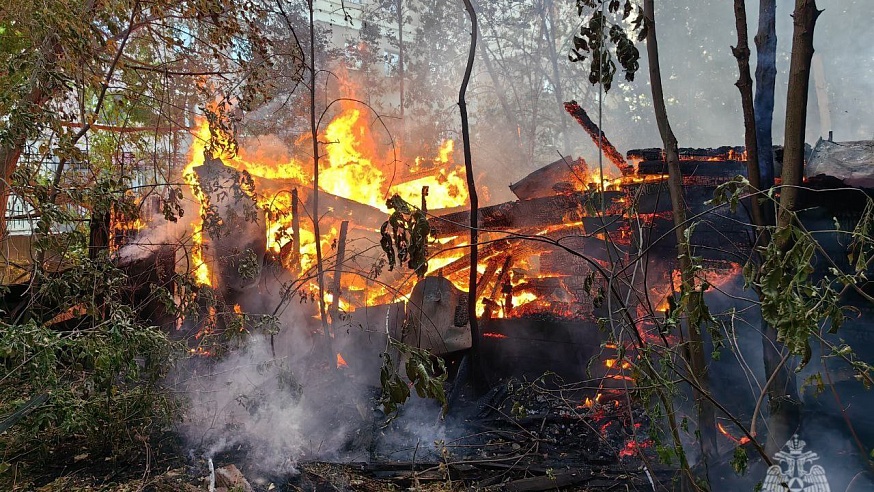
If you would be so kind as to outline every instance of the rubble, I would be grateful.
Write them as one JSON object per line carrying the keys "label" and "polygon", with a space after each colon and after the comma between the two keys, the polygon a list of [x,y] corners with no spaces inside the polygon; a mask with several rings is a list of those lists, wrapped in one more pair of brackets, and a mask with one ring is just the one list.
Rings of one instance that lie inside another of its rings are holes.
{"label": "rubble", "polygon": [[253,488],[240,470],[233,464],[229,464],[215,470],[216,492],[253,492]]}

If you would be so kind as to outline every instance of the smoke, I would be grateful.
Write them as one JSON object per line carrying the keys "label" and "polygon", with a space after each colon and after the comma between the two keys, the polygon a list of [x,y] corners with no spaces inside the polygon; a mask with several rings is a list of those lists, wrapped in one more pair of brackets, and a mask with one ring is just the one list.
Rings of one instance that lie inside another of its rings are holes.
{"label": "smoke", "polygon": [[162,247],[170,247],[179,250],[191,241],[192,221],[200,214],[199,205],[186,191],[185,198],[178,202],[181,208],[182,212],[176,215],[175,220],[168,220],[161,214],[146,219],[151,221],[147,227],[138,231],[132,239],[118,250],[117,254],[122,263],[126,263],[146,258]]}
{"label": "smoke", "polygon": [[[373,388],[359,380],[349,369],[332,367],[316,349],[316,336],[312,335],[313,323],[306,320],[301,309],[299,313],[286,311],[280,322],[281,330],[273,339],[267,334],[252,334],[218,360],[209,358],[190,361],[176,376],[177,387],[187,397],[188,409],[181,430],[194,454],[211,459],[220,453],[231,453],[238,462],[272,474],[294,473],[300,459],[368,459],[370,429],[373,424]],[[357,358],[378,357],[378,353],[349,346],[341,335],[335,347],[351,362]]]}
{"label": "smoke", "polygon": [[260,335],[249,340],[245,347],[232,353],[217,363],[193,370],[185,388],[190,403],[183,430],[190,443],[202,451],[203,457],[210,458],[221,452],[245,445],[249,461],[279,472],[292,472],[298,458],[305,452],[307,436],[302,429],[309,419],[307,407],[297,376],[290,367],[287,360],[272,358],[268,339]]}

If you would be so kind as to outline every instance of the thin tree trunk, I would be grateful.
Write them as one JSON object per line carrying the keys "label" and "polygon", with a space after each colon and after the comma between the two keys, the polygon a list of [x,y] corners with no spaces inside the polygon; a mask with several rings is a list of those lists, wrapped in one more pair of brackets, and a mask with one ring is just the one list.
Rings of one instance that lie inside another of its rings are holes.
{"label": "thin tree trunk", "polygon": [[757,55],[755,97],[754,101],[759,162],[760,182],[762,189],[770,189],[774,183],[774,158],[773,153],[772,130],[776,73],[776,53],[777,41],[775,24],[776,14],[776,0],[759,0],[759,20],[758,31],[755,37]]}
{"label": "thin tree trunk", "polygon": [[323,334],[323,340],[326,359],[329,364],[333,361],[333,352],[326,312],[326,307],[324,294],[325,290],[323,257],[321,249],[319,219],[319,163],[320,157],[319,150],[317,120],[315,99],[316,95],[315,41],[315,33],[313,0],[309,0],[310,60],[310,117],[311,135],[313,147],[313,202],[312,219],[314,230],[316,255],[319,311]]}
{"label": "thin tree trunk", "polygon": [[[488,51],[484,42],[478,42],[480,58],[484,65],[495,90],[496,95],[507,122],[515,122],[518,128],[518,123],[517,118],[511,109],[506,97],[506,92],[500,79],[489,56]],[[520,151],[522,148],[521,136],[516,132],[513,133],[518,137],[515,139]],[[479,10],[479,7],[475,0],[471,0],[475,9]]]}
{"label": "thin tree trunk", "polygon": [[[809,85],[815,23],[820,13],[814,0],[795,0],[794,27],[788,87],[782,175],[782,187],[780,193],[780,208],[777,214],[777,230],[790,227],[797,205],[798,188],[802,183],[804,168],[804,149]],[[800,409],[795,375],[786,367],[781,367],[779,361],[781,357],[779,352],[785,350],[777,340],[777,331],[769,326],[764,342],[764,361],[767,375],[778,371],[769,390],[769,430],[766,451],[770,453],[779,450],[795,431],[799,421]],[[791,247],[790,240],[781,240],[778,246],[785,251]]]}
{"label": "thin tree trunk", "polygon": [[403,16],[403,0],[397,0],[397,6],[398,44],[399,53],[398,60],[399,91],[400,105],[400,118],[402,130],[401,135],[401,149],[406,141],[406,137],[405,104],[405,54],[403,32],[404,23]]}
{"label": "thin tree trunk", "polygon": [[292,194],[292,206],[291,210],[292,214],[292,255],[291,260],[293,271],[295,275],[300,275],[301,271],[301,256],[300,233],[299,199],[298,189],[294,187],[291,192]]}
{"label": "thin tree trunk", "polygon": [[[738,63],[739,75],[736,85],[740,91],[745,129],[745,146],[749,181],[753,189],[757,191],[761,189],[761,183],[759,166],[758,149],[754,106],[753,87],[749,64],[750,54],[745,0],[735,0],[734,5],[738,42],[736,47],[732,47],[732,51]],[[765,223],[764,215],[759,196],[754,196],[751,202],[752,217],[755,225],[759,228],[760,234]]]}
{"label": "thin tree trunk", "polygon": [[[777,41],[775,25],[776,21],[776,0],[759,0],[759,25],[755,40],[757,51],[756,84],[754,105],[755,112],[760,176],[762,189],[770,189],[774,184],[774,162],[772,132],[776,70],[776,53]],[[769,437],[764,448],[769,456],[779,450],[795,429],[799,420],[799,410],[796,377],[787,365],[781,363],[784,347],[777,339],[777,330],[771,325],[761,319],[763,354],[763,363],[766,375],[774,375],[774,380],[768,387],[769,417]],[[775,220],[772,206],[764,209],[766,225],[773,225]]]}
{"label": "thin tree trunk", "polygon": [[782,187],[780,193],[780,209],[777,215],[777,228],[787,228],[792,220],[792,212],[796,211],[798,191],[803,179],[806,121],[812,56],[814,51],[813,38],[816,20],[821,12],[816,7],[815,0],[795,0],[794,27],[788,86],[784,143],[784,155],[782,171]]}
{"label": "thin tree trunk", "polygon": [[466,68],[460,88],[458,101],[460,112],[462,131],[463,150],[468,191],[470,203],[470,247],[469,254],[471,267],[469,275],[468,290],[468,301],[467,305],[472,342],[472,363],[474,386],[483,387],[484,379],[479,355],[480,349],[480,335],[476,313],[477,295],[476,297],[478,253],[478,196],[474,180],[468,115],[466,100],[466,92],[471,76],[476,50],[476,45],[478,34],[478,26],[476,13],[470,0],[462,0],[471,21],[471,39]]}
{"label": "thin tree trunk", "polygon": [[[757,110],[769,112],[761,116],[755,109],[752,93],[752,81],[749,74],[749,54],[745,2],[741,0],[735,0],[735,9],[738,37],[738,46],[732,50],[739,63],[740,76],[737,85],[741,93],[744,117],[749,180],[753,189],[760,190],[764,186],[770,187],[773,183],[762,184],[762,178],[773,175],[773,154],[771,148],[771,124],[773,104],[773,77],[776,70],[772,62],[769,68],[766,63],[768,54],[762,52],[770,40],[774,40],[773,6],[769,0],[761,1],[765,14],[760,14],[764,23],[756,40],[760,53],[756,76],[762,84],[770,83],[770,87],[757,88],[756,102],[771,101]],[[786,365],[781,363],[784,346],[778,342],[775,328],[761,319],[763,362],[766,376],[774,378],[767,389],[769,405],[769,432],[765,447],[766,454],[773,455],[786,442],[797,426],[799,410],[795,376]],[[766,209],[758,203],[759,197],[754,197],[751,206],[754,224],[759,228],[757,243],[762,244],[769,240],[769,235],[764,227],[773,223],[772,218],[766,214]],[[768,142],[766,150],[758,144],[759,136],[764,134]],[[758,121],[766,121],[768,126],[765,130],[758,127]],[[768,171],[762,171],[759,166],[768,166]],[[770,49],[775,50],[777,45],[771,42]],[[771,19],[766,17],[770,8]]]}
{"label": "thin tree trunk", "polygon": [[[556,108],[563,108],[565,101],[561,84],[561,80],[558,62],[558,54],[556,49],[554,31],[555,26],[552,11],[554,5],[552,0],[543,0],[541,7],[541,20],[543,32],[546,39],[547,54],[551,65],[552,73],[552,82],[556,103]],[[570,153],[570,135],[568,129],[568,123],[563,113],[559,110],[559,119],[563,140],[563,147],[562,152],[565,156]],[[546,21],[548,16],[549,22]]]}
{"label": "thin tree trunk", "polygon": [[111,215],[109,211],[95,205],[95,210],[93,210],[89,223],[89,232],[88,255],[89,259],[93,261],[98,259],[102,251],[108,250],[110,243],[111,219]]}
{"label": "thin tree trunk", "polygon": [[[696,288],[691,260],[691,253],[688,242],[685,237],[687,228],[685,200],[683,194],[682,176],[679,165],[678,144],[669,122],[665,104],[660,71],[659,57],[653,0],[644,0],[644,11],[648,32],[646,40],[654,109],[659,130],[665,149],[668,172],[668,186],[672,204],[681,279],[683,292],[689,296],[688,312],[696,312],[700,297],[693,294]],[[705,466],[713,461],[717,455],[715,410],[711,402],[706,399],[702,392],[709,391],[709,387],[702,335],[699,328],[690,318],[688,324],[689,348],[689,368],[691,379],[698,385],[694,391],[698,415],[698,430]]]}

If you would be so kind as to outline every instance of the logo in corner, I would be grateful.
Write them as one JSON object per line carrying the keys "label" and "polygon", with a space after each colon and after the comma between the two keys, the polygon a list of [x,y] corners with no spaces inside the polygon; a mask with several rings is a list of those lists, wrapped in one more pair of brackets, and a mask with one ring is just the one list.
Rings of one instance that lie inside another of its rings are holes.
{"label": "logo in corner", "polygon": [[775,453],[774,459],[782,464],[769,467],[762,488],[762,492],[830,492],[830,488],[822,466],[811,464],[816,460],[820,459],[816,453],[803,450],[806,445],[805,441],[799,439],[798,435],[794,435],[785,445],[782,450]]}

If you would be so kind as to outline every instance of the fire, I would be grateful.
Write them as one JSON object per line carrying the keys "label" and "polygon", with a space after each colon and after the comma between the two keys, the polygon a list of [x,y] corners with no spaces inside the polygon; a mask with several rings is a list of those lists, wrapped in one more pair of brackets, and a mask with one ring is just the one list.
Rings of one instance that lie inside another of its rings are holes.
{"label": "fire", "polygon": [[362,120],[361,110],[348,108],[327,125],[322,138],[327,142],[326,148],[326,164],[320,170],[320,182],[322,189],[335,195],[341,196],[385,210],[384,197],[385,176],[371,158],[375,151],[375,145],[366,126]]}
{"label": "fire", "polygon": [[746,436],[741,437],[740,439],[736,438],[729,433],[721,423],[717,423],[717,427],[719,432],[737,444],[742,445],[746,444],[746,443],[750,442],[750,438]]}
{"label": "fire", "polygon": [[[214,285],[209,248],[205,243],[203,219],[209,199],[200,190],[196,168],[204,164],[206,157],[220,158],[224,164],[241,172],[246,171],[255,182],[254,192],[249,193],[259,207],[266,212],[267,249],[289,269],[296,272],[308,272],[316,265],[315,238],[310,218],[305,214],[312,181],[311,141],[309,136],[302,137],[289,149],[287,144],[272,136],[241,142],[237,154],[216,149],[211,157],[203,155],[212,137],[207,119],[201,119],[194,133],[183,178],[201,209],[191,224],[190,270],[198,285]],[[323,191],[373,207],[387,213],[386,196],[396,193],[415,205],[419,205],[423,187],[428,186],[427,204],[429,209],[450,208],[466,205],[468,198],[464,169],[453,162],[454,142],[448,139],[443,141],[433,157],[417,157],[416,162],[426,168],[414,179],[400,180],[404,163],[397,161],[396,152],[373,134],[374,126],[365,111],[351,102],[344,102],[336,115],[324,128],[318,138],[324,152],[320,161],[320,186]],[[322,251],[329,251],[337,236],[338,220],[322,209]],[[299,244],[292,244],[292,192],[294,188],[301,190],[299,205]],[[430,260],[432,272],[464,255],[463,249]],[[385,288],[370,288],[367,297],[374,299],[386,293]],[[285,246],[301,253],[293,266],[290,260],[298,256],[282,250]],[[343,310],[351,311],[354,307],[340,300]],[[343,277],[343,287],[348,288],[353,280]],[[299,157],[291,154],[296,148],[301,149]]]}
{"label": "fire", "polygon": [[652,441],[648,440],[642,441],[637,441],[631,438],[619,452],[619,457],[629,457],[639,453],[640,449],[649,447],[652,445]]}
{"label": "fire", "polygon": [[199,212],[192,225],[192,246],[190,251],[193,273],[196,284],[208,286],[212,285],[210,270],[203,253],[203,217],[206,213],[205,204],[205,199],[199,187],[197,177],[192,169],[203,164],[204,160],[204,151],[210,136],[208,124],[204,120],[198,129],[188,155],[189,163],[183,171],[182,176],[184,180],[197,200],[200,206]]}
{"label": "fire", "polygon": [[197,356],[208,357],[212,355],[212,353],[208,350],[207,350],[202,347],[196,347],[198,348],[193,348],[189,349],[189,354],[193,356]]}
{"label": "fire", "polygon": [[594,407],[596,405],[600,403],[600,400],[602,396],[602,393],[597,393],[594,399],[589,399],[591,398],[586,397],[584,402],[582,406],[585,408],[589,408],[590,409]]}
{"label": "fire", "polygon": [[348,368],[348,365],[344,358],[342,357],[341,353],[338,352],[336,356],[336,366],[338,369],[341,368]]}
{"label": "fire", "polygon": [[484,337],[499,339],[505,339],[509,337],[507,335],[493,332],[486,332],[481,335]]}
{"label": "fire", "polygon": [[455,247],[444,251],[439,251],[428,259],[428,275],[435,274],[442,268],[464,257],[468,251],[467,242],[462,242]]}
{"label": "fire", "polygon": [[[613,358],[605,360],[605,366],[608,368],[613,368],[617,365],[618,361],[617,359],[611,359]],[[629,369],[631,366],[630,362],[626,361],[622,361],[622,363],[617,368],[625,369]]]}
{"label": "fire", "polygon": [[419,196],[424,185],[429,187],[429,193],[427,199],[429,209],[450,208],[464,205],[468,199],[464,169],[459,168],[438,170],[436,175],[428,176],[392,186],[392,193],[396,193],[402,196]]}
{"label": "fire", "polygon": [[[342,311],[346,312],[350,312],[353,310],[352,306],[341,297],[338,300],[338,308]],[[325,302],[329,305],[334,301],[334,295],[330,293],[325,293]]]}

